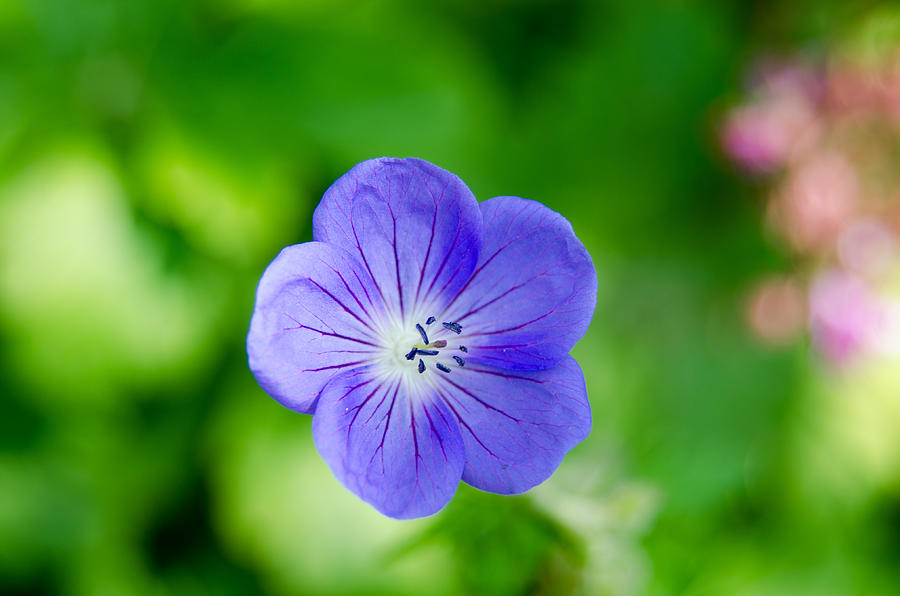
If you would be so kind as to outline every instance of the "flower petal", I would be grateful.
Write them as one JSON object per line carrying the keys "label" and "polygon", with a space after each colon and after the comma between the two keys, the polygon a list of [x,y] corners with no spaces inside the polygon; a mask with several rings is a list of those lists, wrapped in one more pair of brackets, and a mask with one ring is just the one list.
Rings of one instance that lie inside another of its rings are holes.
{"label": "flower petal", "polygon": [[471,359],[509,369],[530,370],[550,368],[563,359],[587,330],[596,305],[597,279],[591,258],[566,219],[540,203],[516,197],[496,197],[481,204],[484,223],[484,239],[478,265],[471,279],[442,315],[462,324]]}
{"label": "flower petal", "polygon": [[457,176],[423,160],[415,159],[378,158],[360,163],[335,182],[325,193],[313,216],[314,239],[345,248],[361,261],[370,274],[386,304],[403,319],[420,316],[424,310],[447,302],[466,282],[475,266],[481,241],[481,214],[474,196]]}
{"label": "flower petal", "polygon": [[376,339],[377,322],[384,319],[384,307],[364,269],[350,254],[323,243],[311,242],[287,247],[273,260],[262,276],[257,291],[256,303],[247,339],[249,365],[259,384],[273,397],[288,408],[304,413],[311,413],[320,390],[338,372],[368,363],[380,347]]}
{"label": "flower petal", "polygon": [[375,378],[368,370],[358,370],[337,376],[322,392],[313,421],[313,434],[316,447],[335,475],[346,487],[385,515],[402,520],[430,515],[441,509],[453,496],[461,478],[464,460],[462,440],[456,421],[445,405],[427,395],[412,394],[403,379],[385,381]]}
{"label": "flower petal", "polygon": [[478,366],[466,366],[441,376],[438,392],[458,420],[465,447],[466,463],[462,478],[472,486],[487,491],[504,494],[521,493],[546,480],[558,466],[567,452],[588,435],[591,425],[591,415],[583,376],[577,361],[567,356],[556,368],[539,371],[514,371]]}

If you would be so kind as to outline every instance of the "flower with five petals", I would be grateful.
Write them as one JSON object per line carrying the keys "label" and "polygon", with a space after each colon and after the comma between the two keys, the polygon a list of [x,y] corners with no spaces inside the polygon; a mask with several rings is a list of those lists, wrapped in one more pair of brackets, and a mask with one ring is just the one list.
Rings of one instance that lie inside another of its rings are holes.
{"label": "flower with five petals", "polygon": [[388,517],[413,518],[436,513],[451,499],[460,480],[487,492],[519,494],[546,480],[558,466],[566,453],[589,434],[591,418],[582,371],[568,352],[587,330],[596,302],[597,281],[591,258],[565,218],[539,203],[515,197],[498,197],[479,203],[460,178],[424,160],[381,158],[360,163],[328,188],[313,216],[313,242],[286,247],[270,264],[260,280],[247,342],[250,367],[262,388],[291,410],[313,415],[313,442],[337,478],[349,489]]}

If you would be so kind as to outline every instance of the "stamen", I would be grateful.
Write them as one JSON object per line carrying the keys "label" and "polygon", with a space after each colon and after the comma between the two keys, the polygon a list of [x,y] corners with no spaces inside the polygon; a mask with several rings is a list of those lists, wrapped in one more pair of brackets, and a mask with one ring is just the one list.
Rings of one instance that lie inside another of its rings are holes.
{"label": "stamen", "polygon": [[430,325],[435,322],[436,318],[434,316],[430,316],[426,321],[426,325]]}
{"label": "stamen", "polygon": [[450,369],[441,363],[436,363],[435,366],[440,370],[447,373],[450,373],[451,371]]}
{"label": "stamen", "polygon": [[420,358],[419,360],[418,367],[418,371],[421,375],[422,372],[423,374],[426,369],[424,361]]}
{"label": "stamen", "polygon": [[416,349],[416,353],[420,355],[431,356],[438,355],[439,351],[437,350],[425,350],[417,348]]}
{"label": "stamen", "polygon": [[415,356],[417,351],[417,347],[413,347],[410,352],[405,355],[406,360],[412,360]]}
{"label": "stamen", "polygon": [[468,350],[465,345],[460,345],[459,348],[462,352],[468,352]]}
{"label": "stamen", "polygon": [[439,348],[443,348],[447,346],[447,341],[445,340],[437,340],[430,344],[432,347]]}
{"label": "stamen", "polygon": [[420,334],[423,340],[424,344],[429,344],[429,340],[427,335],[424,329],[421,325],[417,323],[415,326],[418,331]]}
{"label": "stamen", "polygon": [[457,363],[460,367],[461,367],[465,366],[465,362],[464,359],[456,355],[451,356]]}
{"label": "stamen", "polygon": [[462,326],[460,324],[453,322],[443,322],[442,325],[447,329],[452,331],[457,334],[460,334],[462,330]]}

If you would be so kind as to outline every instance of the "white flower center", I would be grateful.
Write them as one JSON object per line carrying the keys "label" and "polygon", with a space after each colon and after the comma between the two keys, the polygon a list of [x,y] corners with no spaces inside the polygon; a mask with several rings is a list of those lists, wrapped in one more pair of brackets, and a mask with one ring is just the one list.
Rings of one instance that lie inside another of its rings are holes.
{"label": "white flower center", "polygon": [[381,373],[390,379],[400,377],[411,383],[422,383],[419,379],[423,380],[428,379],[435,374],[449,374],[453,369],[465,366],[465,358],[468,348],[461,343],[461,325],[451,321],[439,321],[433,316],[429,316],[420,322],[404,323],[397,322],[384,328],[382,332],[383,351],[376,361]]}

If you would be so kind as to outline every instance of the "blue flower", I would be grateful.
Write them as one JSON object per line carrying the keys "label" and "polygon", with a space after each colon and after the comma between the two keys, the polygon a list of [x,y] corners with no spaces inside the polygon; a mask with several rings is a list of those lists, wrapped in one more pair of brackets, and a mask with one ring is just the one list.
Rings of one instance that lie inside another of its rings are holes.
{"label": "blue flower", "polygon": [[591,258],[566,219],[539,203],[515,197],[496,197],[480,204],[457,176],[423,160],[380,158],[360,163],[329,187],[313,215],[313,241],[284,248],[260,279],[247,342],[250,367],[261,386],[283,406],[312,415],[315,445],[335,475],[346,487],[387,516],[410,519],[436,513],[452,498],[460,480],[482,490],[504,494],[522,493],[548,478],[571,448],[586,437],[592,423],[583,375],[569,351],[587,330],[595,308],[597,281]]}

